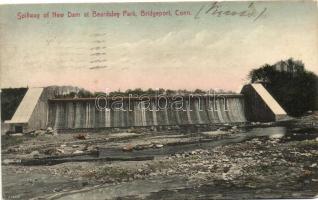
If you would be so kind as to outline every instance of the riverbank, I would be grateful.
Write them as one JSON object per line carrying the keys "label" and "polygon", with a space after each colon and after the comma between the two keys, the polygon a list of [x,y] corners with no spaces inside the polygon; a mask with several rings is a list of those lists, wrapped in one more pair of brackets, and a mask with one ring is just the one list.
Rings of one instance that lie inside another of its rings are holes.
{"label": "riverbank", "polygon": [[[264,124],[260,127],[230,126],[195,131],[173,130],[160,131],[146,130],[132,130],[120,133],[87,133],[83,135],[78,133],[51,135],[43,134],[35,136],[26,136],[10,137],[13,141],[6,140],[2,143],[3,167],[3,190],[5,199],[27,199],[32,198],[59,199],[107,199],[122,198],[137,199],[141,198],[150,199],[181,199],[186,197],[191,199],[208,198],[226,199],[239,197],[246,198],[312,198],[318,194],[318,141],[317,112],[312,115],[298,119],[287,126],[277,126],[270,124]],[[154,160],[131,161],[66,162],[59,164],[34,166],[14,165],[9,163],[23,159],[33,159],[53,156],[74,155],[80,158],[88,158],[85,153],[98,151],[97,158],[110,157],[123,157],[154,156]]]}

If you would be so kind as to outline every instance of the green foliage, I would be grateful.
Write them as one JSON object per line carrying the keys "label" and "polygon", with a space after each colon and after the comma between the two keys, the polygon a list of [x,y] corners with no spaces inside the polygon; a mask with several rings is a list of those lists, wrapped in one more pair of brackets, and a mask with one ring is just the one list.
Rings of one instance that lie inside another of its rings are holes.
{"label": "green foliage", "polygon": [[1,119],[2,121],[9,120],[11,119],[27,91],[27,88],[5,88],[7,89],[2,89],[1,94]]}
{"label": "green foliage", "polygon": [[80,90],[77,94],[78,98],[87,98],[95,96],[90,92],[85,90]]}
{"label": "green foliage", "polygon": [[[199,94],[201,95],[209,93],[207,91],[199,89],[191,90],[181,89],[177,90],[165,89],[164,88],[154,89],[150,88],[146,90],[144,90],[141,88],[136,88],[134,89],[129,89],[125,91],[121,91],[119,90],[108,93],[107,92],[107,96],[112,97],[119,96],[123,96],[128,97],[129,95],[136,96],[147,95],[151,96],[162,95],[166,95],[170,96],[175,95],[180,95]],[[80,90],[78,93],[72,92],[68,94],[62,95],[57,95],[56,98],[93,98],[102,95],[106,95],[104,92],[98,92],[92,93],[88,91],[84,90]],[[219,90],[217,91],[211,90],[209,91],[213,91],[217,94],[221,94],[219,93],[226,94],[232,94],[236,92],[231,91],[227,91]]]}
{"label": "green foliage", "polygon": [[205,94],[206,92],[200,89],[197,89],[193,91],[195,92],[193,93],[198,94]]}
{"label": "green foliage", "polygon": [[88,98],[97,96],[101,93],[91,93],[90,91],[84,90],[83,89],[77,92],[71,92],[67,94],[57,95],[54,97],[59,98]]}
{"label": "green foliage", "polygon": [[294,116],[299,116],[310,110],[317,110],[318,106],[317,98],[318,90],[318,79],[317,75],[312,72],[305,70],[304,64],[300,61],[295,61],[291,58],[287,60],[279,62],[273,65],[266,64],[258,69],[254,69],[248,74],[249,78],[252,83],[256,82],[260,82],[264,83],[264,85],[278,102],[279,102],[289,115]]}

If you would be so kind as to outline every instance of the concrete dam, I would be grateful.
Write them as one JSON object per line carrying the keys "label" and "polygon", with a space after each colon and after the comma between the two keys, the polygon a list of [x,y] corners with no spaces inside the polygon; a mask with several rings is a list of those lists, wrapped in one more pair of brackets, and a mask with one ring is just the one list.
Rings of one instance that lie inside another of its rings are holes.
{"label": "concrete dam", "polygon": [[141,100],[123,100],[121,104],[120,108],[105,107],[99,110],[96,105],[95,99],[55,99],[49,101],[49,126],[59,129],[72,128],[91,128],[114,127],[130,127],[153,126],[185,125],[198,124],[208,124],[231,123],[246,122],[244,111],[244,102],[243,95],[229,95],[215,98],[213,102],[204,97],[200,97],[186,98],[187,100],[178,101],[179,105],[175,105],[173,100],[169,98],[167,101],[161,101],[151,100],[146,102]]}
{"label": "concrete dam", "polygon": [[[269,93],[261,84],[250,84],[245,86],[240,94],[205,95],[173,96],[164,96],[164,98],[156,96],[127,98],[129,97],[123,97],[116,99],[109,97],[100,99],[100,101],[95,98],[79,98],[61,97],[60,93],[67,96],[70,92],[78,92],[78,89],[71,91],[61,87],[29,88],[15,112],[11,120],[4,121],[11,131],[27,132],[39,129],[45,129],[49,127],[56,129],[81,129],[114,128],[144,127],[155,126],[197,125],[212,124],[223,124],[244,123],[252,121],[259,121],[263,122],[272,121],[276,121],[284,118],[287,114]],[[104,104],[100,103],[104,100]]]}

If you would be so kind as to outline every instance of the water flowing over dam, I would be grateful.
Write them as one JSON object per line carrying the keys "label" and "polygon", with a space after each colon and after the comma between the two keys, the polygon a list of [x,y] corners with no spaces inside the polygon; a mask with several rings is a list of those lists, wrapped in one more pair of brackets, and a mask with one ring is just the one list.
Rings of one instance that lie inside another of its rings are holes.
{"label": "water flowing over dam", "polygon": [[[118,128],[140,127],[159,126],[194,125],[219,124],[242,123],[253,121],[264,122],[283,120],[287,115],[281,106],[261,84],[250,84],[243,87],[241,94],[217,94],[211,95],[205,94],[167,96],[163,95],[132,97],[128,96],[122,97],[107,97],[101,99],[92,97],[86,98],[70,97],[69,94],[78,94],[80,88],[74,87],[66,87],[52,86],[44,88],[28,88],[26,93],[14,114],[10,120],[4,121],[10,131],[19,132],[28,132],[40,129],[45,129],[49,127],[56,129],[73,129]],[[105,104],[100,103],[103,99]]]}
{"label": "water flowing over dam", "polygon": [[94,98],[80,99],[51,99],[49,105],[49,126],[58,129],[89,128],[116,127],[127,127],[150,126],[205,124],[232,123],[246,122],[244,111],[244,100],[242,95],[227,95],[211,101],[204,97],[194,97],[190,99],[183,100],[178,102],[180,108],[182,103],[182,109],[177,109],[176,101],[170,98],[166,101],[159,101],[151,100],[147,102],[138,100],[124,100],[121,104],[120,108],[105,107],[104,109],[97,109],[95,100]]}

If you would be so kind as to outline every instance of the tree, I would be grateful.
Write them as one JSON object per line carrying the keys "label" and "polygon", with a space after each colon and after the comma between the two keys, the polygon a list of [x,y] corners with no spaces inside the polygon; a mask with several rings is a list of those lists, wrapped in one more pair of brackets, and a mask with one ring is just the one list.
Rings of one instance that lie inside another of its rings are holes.
{"label": "tree", "polygon": [[205,94],[206,92],[200,89],[195,89],[194,92],[196,94]]}
{"label": "tree", "polygon": [[299,116],[310,110],[317,110],[318,106],[317,98],[318,88],[318,79],[317,75],[312,72],[305,70],[304,64],[300,61],[295,61],[291,58],[285,61],[281,61],[273,65],[266,64],[259,68],[251,70],[248,76],[251,83],[262,82],[267,89],[286,111],[289,115],[294,116]]}
{"label": "tree", "polygon": [[6,89],[1,89],[1,119],[2,121],[9,120],[12,118],[15,112],[26,93],[28,89],[29,88],[4,88]]}

